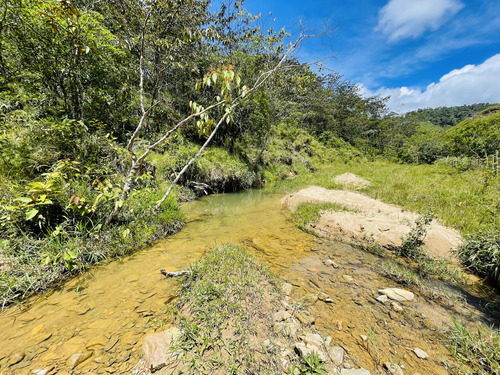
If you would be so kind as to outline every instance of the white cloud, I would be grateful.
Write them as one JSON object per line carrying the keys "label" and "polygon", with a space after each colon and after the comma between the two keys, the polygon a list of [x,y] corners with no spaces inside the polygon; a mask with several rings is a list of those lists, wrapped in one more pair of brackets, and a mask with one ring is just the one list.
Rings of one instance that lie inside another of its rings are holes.
{"label": "white cloud", "polygon": [[420,108],[433,108],[443,106],[454,106],[484,102],[491,103],[500,103],[500,54],[497,54],[478,65],[467,65],[460,69],[455,69],[441,77],[439,82],[428,85],[425,90],[411,89],[406,87],[396,88],[382,88],[376,91],[372,91],[364,89],[366,95],[370,95],[391,96],[388,103],[390,109],[397,112],[404,112]]}
{"label": "white cloud", "polygon": [[391,0],[380,10],[378,24],[376,29],[381,31],[389,36],[389,41],[396,41],[408,38],[415,38],[421,35],[428,30],[436,30],[445,22],[465,6],[458,0]]}

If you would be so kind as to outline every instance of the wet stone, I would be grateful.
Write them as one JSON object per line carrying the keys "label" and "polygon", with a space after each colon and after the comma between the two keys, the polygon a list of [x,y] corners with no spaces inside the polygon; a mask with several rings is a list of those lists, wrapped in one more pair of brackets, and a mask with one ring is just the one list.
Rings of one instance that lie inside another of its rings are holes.
{"label": "wet stone", "polygon": [[349,282],[353,282],[354,280],[354,278],[352,276],[348,275],[342,275],[342,277],[345,281]]}
{"label": "wet stone", "polygon": [[370,372],[367,370],[363,368],[359,368],[361,369],[342,369],[341,371],[341,375],[370,375]]}
{"label": "wet stone", "polygon": [[383,364],[384,369],[386,370],[389,375],[404,375],[402,368],[395,364],[390,362],[387,362]]}
{"label": "wet stone", "polygon": [[392,309],[396,312],[401,312],[403,311],[403,307],[396,302],[392,302]]}
{"label": "wet stone", "polygon": [[302,324],[307,325],[311,325],[315,323],[315,318],[309,313],[305,311],[296,314],[296,317]]}
{"label": "wet stone", "polygon": [[66,363],[66,364],[69,369],[73,369],[83,362],[88,359],[92,356],[92,352],[86,352],[84,353],[75,353],[69,357]]}
{"label": "wet stone", "polygon": [[9,359],[7,363],[7,366],[10,367],[22,361],[25,357],[25,353],[14,353]]}
{"label": "wet stone", "polygon": [[411,292],[403,289],[397,288],[387,288],[383,289],[380,289],[378,292],[382,294],[387,295],[387,297],[391,299],[399,302],[410,301],[414,299],[414,294]]}
{"label": "wet stone", "polygon": [[384,303],[388,301],[388,299],[387,295],[380,295],[380,296],[376,298],[379,302]]}
{"label": "wet stone", "polygon": [[116,345],[119,340],[119,338],[117,337],[111,337],[108,342],[103,349],[105,351],[109,351]]}
{"label": "wet stone", "polygon": [[425,359],[429,358],[429,355],[423,350],[419,348],[414,348],[413,351],[417,357],[421,359]]}

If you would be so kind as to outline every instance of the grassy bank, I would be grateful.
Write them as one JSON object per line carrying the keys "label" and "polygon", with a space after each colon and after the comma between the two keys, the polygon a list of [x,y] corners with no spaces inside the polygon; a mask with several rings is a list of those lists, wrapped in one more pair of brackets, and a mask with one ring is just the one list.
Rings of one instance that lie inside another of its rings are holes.
{"label": "grassy bank", "polygon": [[491,170],[479,169],[462,171],[447,165],[414,165],[398,164],[385,161],[368,162],[359,160],[354,162],[337,162],[322,166],[317,172],[311,175],[299,175],[295,179],[277,182],[272,187],[275,191],[292,192],[315,184],[330,189],[342,188],[333,182],[334,177],[343,173],[350,172],[371,182],[371,186],[362,190],[363,193],[388,203],[396,204],[406,209],[423,214],[431,213],[439,218],[445,225],[455,228],[465,236],[467,242],[459,250],[458,255],[465,267],[480,276],[490,278],[500,286],[500,223],[500,179]]}

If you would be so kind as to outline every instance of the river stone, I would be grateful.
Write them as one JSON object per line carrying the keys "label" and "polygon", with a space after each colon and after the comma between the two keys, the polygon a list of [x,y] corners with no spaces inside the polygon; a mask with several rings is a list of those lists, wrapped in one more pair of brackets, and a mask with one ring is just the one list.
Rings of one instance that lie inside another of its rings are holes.
{"label": "river stone", "polygon": [[353,277],[349,275],[344,275],[342,276],[345,281],[350,282],[354,281],[354,277]]}
{"label": "river stone", "polygon": [[414,295],[412,292],[405,290],[397,288],[384,288],[386,289],[381,289],[377,291],[383,295],[387,295],[389,298],[400,302],[405,301],[410,301],[414,299]]}
{"label": "river stone", "polygon": [[310,325],[314,324],[315,320],[315,319],[311,314],[306,311],[299,313],[296,314],[296,318],[303,324],[306,325]]}
{"label": "river stone", "polygon": [[383,294],[385,295],[380,295],[380,296],[376,298],[379,302],[383,303],[387,302],[388,298],[387,295]]}
{"label": "river stone", "polygon": [[323,343],[323,338],[318,334],[314,334],[308,333],[303,339],[304,343],[306,343],[306,345],[313,345],[317,347],[318,349],[322,349]]}
{"label": "river stone", "polygon": [[279,311],[273,315],[273,321],[275,322],[279,322],[284,321],[290,318],[291,317],[291,313],[287,311],[282,310],[280,311]]}
{"label": "river stone", "polygon": [[305,358],[310,356],[313,352],[317,354],[320,361],[325,362],[326,362],[326,358],[325,353],[316,347],[316,346],[298,342],[294,344],[294,349],[299,353],[301,357]]}
{"label": "river stone", "polygon": [[389,375],[404,375],[403,369],[397,365],[393,363],[389,362],[385,362],[383,365],[384,369],[386,369]]}
{"label": "river stone", "polygon": [[86,360],[92,356],[92,352],[87,352],[83,353],[75,353],[69,357],[66,363],[67,367],[72,370],[73,369]]}
{"label": "river stone", "polygon": [[284,283],[282,286],[282,290],[285,295],[289,296],[291,294],[292,288],[293,288],[291,284],[287,283]]}
{"label": "river stone", "polygon": [[176,356],[170,349],[171,343],[181,335],[181,331],[176,327],[171,327],[165,331],[158,333],[147,335],[144,340],[143,347],[144,358],[145,358],[148,368],[156,368],[173,360]]}
{"label": "river stone", "polygon": [[401,312],[403,311],[403,307],[396,302],[392,302],[392,309],[396,312]]}
{"label": "river stone", "polygon": [[361,369],[342,369],[341,371],[341,375],[370,375],[370,372],[367,370],[363,368],[359,368]]}
{"label": "river stone", "polygon": [[25,353],[14,353],[9,359],[7,363],[8,368],[9,367],[14,365],[22,361],[25,357]]}
{"label": "river stone", "polygon": [[343,348],[337,346],[335,347],[328,348],[328,354],[332,362],[335,366],[341,366],[344,360],[344,357],[345,353],[343,349]]}
{"label": "river stone", "polygon": [[104,347],[103,350],[107,352],[108,351],[109,351],[116,345],[119,340],[119,339],[116,335],[115,337],[111,337],[107,343]]}
{"label": "river stone", "polygon": [[425,359],[429,358],[429,355],[423,350],[419,348],[414,348],[413,350],[417,357],[421,359]]}

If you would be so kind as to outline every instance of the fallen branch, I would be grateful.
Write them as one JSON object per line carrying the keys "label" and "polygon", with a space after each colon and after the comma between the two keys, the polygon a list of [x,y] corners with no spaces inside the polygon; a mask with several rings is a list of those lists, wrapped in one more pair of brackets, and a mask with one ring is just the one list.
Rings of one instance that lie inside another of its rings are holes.
{"label": "fallen branch", "polygon": [[164,269],[161,269],[160,271],[166,278],[177,277],[179,276],[191,274],[191,271],[187,271],[187,270],[172,272],[168,272]]}

